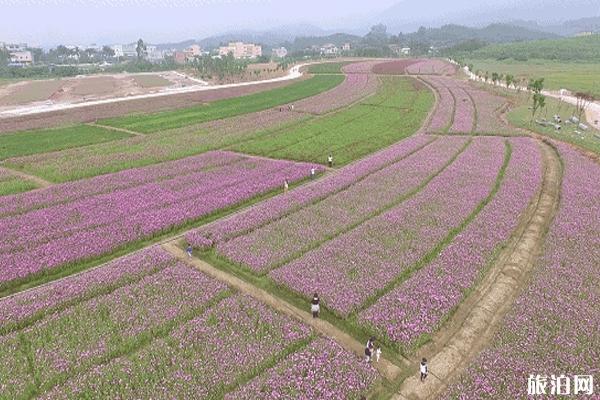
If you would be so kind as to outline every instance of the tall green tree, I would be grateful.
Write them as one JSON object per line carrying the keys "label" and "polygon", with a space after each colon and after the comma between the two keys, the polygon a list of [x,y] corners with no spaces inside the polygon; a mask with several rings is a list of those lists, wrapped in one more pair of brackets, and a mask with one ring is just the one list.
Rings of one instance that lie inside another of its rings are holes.
{"label": "tall green tree", "polygon": [[140,37],[137,42],[136,49],[137,57],[138,61],[140,61],[145,57],[147,48],[143,40]]}
{"label": "tall green tree", "polygon": [[529,91],[533,93],[532,116],[531,123],[534,120],[536,112],[540,109],[545,108],[545,96],[542,94],[544,78],[540,78],[535,80],[531,79],[527,87]]}

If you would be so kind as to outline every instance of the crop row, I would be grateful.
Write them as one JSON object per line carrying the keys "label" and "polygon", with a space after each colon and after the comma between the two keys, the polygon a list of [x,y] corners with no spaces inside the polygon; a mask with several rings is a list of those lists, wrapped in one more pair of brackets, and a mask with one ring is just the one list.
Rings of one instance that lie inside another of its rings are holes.
{"label": "crop row", "polygon": [[409,348],[417,344],[421,336],[431,334],[460,302],[485,271],[495,253],[511,236],[531,200],[539,189],[541,182],[541,156],[537,143],[529,138],[511,139],[512,149],[511,156],[501,185],[493,198],[476,217],[435,260],[421,269],[369,308],[360,314],[360,321],[374,326],[380,335],[405,348]]}
{"label": "crop row", "polygon": [[[51,399],[80,397],[127,398],[171,397],[182,398],[214,398],[235,390],[260,397],[259,382],[268,379],[281,386],[298,384],[293,389],[309,398],[311,391],[320,390],[332,399],[355,398],[367,391],[377,378],[375,371],[330,340],[316,338],[308,327],[274,311],[263,304],[244,295],[234,294],[225,286],[177,261],[159,248],[151,248],[86,273],[41,287],[32,292],[18,294],[13,298],[0,300],[0,309],[38,301],[49,308],[44,316],[19,330],[0,336],[0,398],[26,398],[32,396]],[[111,276],[120,279],[127,274],[138,274],[142,271],[148,272],[145,276],[104,293],[95,293],[97,285]],[[57,310],[49,294],[60,293],[63,288],[72,294],[63,296],[62,302],[78,299]],[[300,382],[312,370],[311,379],[324,383],[317,389],[311,380]],[[96,282],[80,291],[79,283]],[[346,386],[335,385],[342,380],[352,385]],[[283,381],[284,377],[298,377],[293,381]],[[117,277],[117,270],[127,270]]]}
{"label": "crop row", "polygon": [[376,74],[406,74],[406,68],[411,65],[420,61],[413,59],[405,59],[403,60],[397,60],[385,62],[376,65],[372,67],[372,72]]}
{"label": "crop row", "polygon": [[498,138],[482,138],[475,141],[446,169],[438,175],[413,197],[384,213],[329,241],[269,274],[277,282],[307,297],[318,291],[325,306],[344,316],[358,308],[370,298],[377,296],[398,277],[430,252],[467,218],[490,193],[504,162],[504,142]]}
{"label": "crop row", "polygon": [[195,247],[200,249],[226,241],[244,234],[285,216],[313,203],[323,199],[345,189],[387,166],[404,158],[436,139],[422,135],[417,135],[397,143],[371,156],[358,161],[345,167],[334,174],[296,189],[285,195],[279,195],[258,204],[244,211],[189,232],[186,236],[186,240]]}
{"label": "crop row", "polygon": [[[528,376],[535,375],[545,376],[548,384],[546,393],[550,395],[550,376],[563,374],[571,379],[576,375],[593,375],[595,387],[591,388],[596,396],[599,388],[597,381],[600,352],[600,272],[598,265],[600,258],[600,213],[599,202],[593,200],[600,198],[600,166],[567,145],[557,144],[564,166],[560,207],[548,233],[544,253],[531,280],[517,299],[491,344],[471,365],[457,384],[452,387],[444,397],[466,399],[527,398]],[[570,395],[574,394],[574,381],[569,385]]]}
{"label": "crop row", "polygon": [[335,165],[340,166],[393,143],[416,132],[422,125],[433,102],[433,94],[411,77],[382,77],[377,93],[353,105],[338,112],[300,124],[232,146],[236,151],[270,157],[326,163],[328,154],[333,154]]}
{"label": "crop row", "polygon": [[203,105],[176,110],[143,115],[135,115],[99,121],[103,124],[145,133],[151,133],[167,129],[171,129],[213,120],[226,118],[264,110],[306,98],[328,90],[340,84],[344,80],[342,75],[316,75],[311,78],[294,83],[288,86],[260,93],[226,99]]}
{"label": "crop row", "polygon": [[[64,203],[59,191],[58,200],[46,199],[51,205],[29,210],[18,215],[6,216],[0,220],[0,232],[4,240],[0,245],[0,281],[5,283],[43,271],[108,253],[128,243],[153,236],[168,229],[196,220],[281,186],[285,178],[292,182],[308,176],[311,164],[255,159],[228,152],[215,152],[175,162],[174,165],[164,164],[159,168],[144,168],[115,175],[116,184],[107,177],[98,178],[109,187],[98,188],[99,194],[83,196]],[[173,167],[179,167],[178,174],[172,177],[164,176]],[[123,177],[132,177],[136,184],[123,184]],[[90,182],[82,181],[83,185],[89,188]]]}
{"label": "crop row", "polygon": [[348,74],[341,84],[328,91],[306,99],[294,104],[294,110],[316,114],[323,114],[351,104],[363,97],[373,94],[377,90],[378,82],[377,78],[370,74]]}
{"label": "crop row", "polygon": [[445,61],[436,59],[428,59],[424,60],[421,60],[406,67],[406,71],[410,74],[437,75],[454,75],[456,72],[456,68],[451,64]]}
{"label": "crop row", "polygon": [[467,139],[450,140],[443,138],[434,142],[408,157],[370,175],[369,178],[356,183],[341,191],[248,233],[216,246],[217,253],[222,255],[234,262],[247,266],[256,272],[265,272],[305,252],[330,238],[350,229],[404,199],[430,177],[440,172],[464,145]]}
{"label": "crop row", "polygon": [[286,108],[281,111],[275,110],[268,110],[225,119],[217,120],[132,138],[62,151],[8,159],[6,163],[13,168],[25,171],[53,182],[64,182],[87,178],[187,157],[212,150],[220,149],[237,142],[251,139],[264,131],[268,132],[307,119],[305,115],[290,111]]}
{"label": "crop row", "polygon": [[505,103],[504,99],[472,86],[465,82],[446,77],[430,76],[423,79],[432,86],[438,93],[439,98],[438,105],[430,122],[428,129],[433,132],[470,133],[505,133],[508,128],[497,116],[497,112]]}

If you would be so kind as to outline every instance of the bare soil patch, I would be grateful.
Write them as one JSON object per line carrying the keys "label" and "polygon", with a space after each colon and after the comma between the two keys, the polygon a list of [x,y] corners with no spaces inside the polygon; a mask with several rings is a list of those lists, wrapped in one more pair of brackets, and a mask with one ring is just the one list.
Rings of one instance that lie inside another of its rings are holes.
{"label": "bare soil patch", "polygon": [[166,79],[159,75],[134,75],[133,79],[137,85],[143,88],[147,88],[162,87],[171,85],[173,82]]}
{"label": "bare soil patch", "polygon": [[62,80],[42,80],[38,81],[27,81],[6,85],[0,89],[0,106],[7,106],[39,101],[47,100],[65,84]]}

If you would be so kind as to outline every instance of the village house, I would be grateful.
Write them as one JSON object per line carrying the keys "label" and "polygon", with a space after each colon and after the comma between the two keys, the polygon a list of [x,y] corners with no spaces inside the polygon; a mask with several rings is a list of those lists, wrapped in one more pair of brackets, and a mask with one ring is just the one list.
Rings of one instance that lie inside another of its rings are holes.
{"label": "village house", "polygon": [[235,59],[253,59],[262,56],[262,50],[261,46],[249,43],[237,42],[231,42],[226,46],[221,46],[218,52],[220,56],[226,56],[230,53],[232,53]]}
{"label": "village house", "polygon": [[322,55],[329,56],[337,55],[339,52],[339,48],[335,45],[331,43],[321,46],[320,51]]}

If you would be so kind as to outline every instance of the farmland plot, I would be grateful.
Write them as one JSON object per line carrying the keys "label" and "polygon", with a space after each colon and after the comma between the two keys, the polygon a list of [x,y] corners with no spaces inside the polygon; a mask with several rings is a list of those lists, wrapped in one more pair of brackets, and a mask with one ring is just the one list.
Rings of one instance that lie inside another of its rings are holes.
{"label": "farmland plot", "polygon": [[286,129],[232,146],[237,151],[271,157],[325,163],[329,152],[333,154],[336,166],[343,165],[358,158],[402,139],[417,131],[426,117],[433,101],[433,95],[426,87],[409,77],[383,77],[377,93],[352,106],[333,114],[312,120],[307,123]]}
{"label": "farmland plot", "polygon": [[[530,374],[547,376],[563,374],[572,379],[574,375],[594,375],[594,396],[598,390],[596,379],[600,362],[600,314],[597,306],[600,302],[600,272],[597,265],[600,255],[600,211],[597,203],[592,200],[599,197],[600,166],[567,145],[557,144],[559,151],[564,163],[561,200],[557,214],[547,236],[545,250],[531,279],[512,307],[488,349],[484,350],[455,385],[442,397],[448,399],[460,397],[465,399],[522,398],[527,397],[527,378]],[[574,393],[571,380],[570,393]]]}
{"label": "farmland plot", "polygon": [[317,246],[332,236],[336,236],[365,221],[374,215],[398,203],[419,187],[425,181],[440,172],[464,146],[466,139],[450,140],[443,138],[424,148],[410,156],[371,175],[366,179],[356,183],[344,190],[256,230],[222,244],[217,245],[216,249],[218,253],[239,264],[245,265],[257,272],[265,272],[306,251]]}
{"label": "farmland plot", "polygon": [[433,251],[437,255],[436,248],[464,223],[471,213],[475,211],[491,192],[495,183],[501,174],[505,157],[504,144],[500,138],[481,138],[468,147],[450,166],[437,176],[415,196],[384,213],[329,241],[269,274],[277,282],[305,296],[318,292],[327,307],[343,315],[347,315],[369,299],[376,296],[412,266]]}
{"label": "farmland plot", "polygon": [[214,152],[153,167],[144,168],[67,184],[63,190],[58,186],[34,193],[4,198],[0,205],[5,214],[0,220],[0,231],[4,240],[0,245],[0,286],[52,269],[107,254],[129,243],[153,236],[219,211],[281,186],[284,178],[292,182],[306,177],[313,165],[251,158],[230,152]]}
{"label": "farmland plot", "polygon": [[[14,398],[34,396],[51,399],[82,397],[137,398],[159,397],[198,398],[216,398],[238,389],[250,394],[245,384],[273,370],[291,376],[302,374],[307,370],[316,371],[314,379],[330,383],[327,391],[332,398],[355,398],[367,392],[379,377],[374,370],[329,340],[319,338],[306,326],[289,318],[246,296],[234,293],[224,285],[184,265],[156,246],[78,276],[69,278],[12,298],[0,300],[2,310],[9,309],[8,315],[18,315],[22,309],[39,316],[33,319],[26,317],[17,328],[5,319],[0,325],[0,372],[0,397]],[[344,377],[354,386],[332,387],[331,379]],[[110,276],[118,279],[110,290],[98,291]],[[48,294],[63,292],[68,292],[56,300]],[[303,360],[303,364],[289,364],[289,359]],[[93,282],[82,289],[80,282]],[[347,369],[354,370],[353,374],[346,374]]]}
{"label": "farmland plot", "polygon": [[36,188],[37,186],[35,183],[25,180],[16,175],[9,170],[4,169],[0,167],[0,196],[1,196],[23,192]]}
{"label": "farmland plot", "polygon": [[443,250],[439,256],[370,307],[360,314],[360,320],[374,326],[379,334],[405,349],[413,347],[440,325],[451,310],[456,307],[492,260],[493,256],[511,236],[527,206],[540,188],[541,180],[541,156],[538,146],[533,140],[526,138],[511,139],[512,154],[502,183],[494,197],[483,209],[479,215]]}
{"label": "farmland plot", "polygon": [[322,200],[348,188],[352,185],[365,179],[388,166],[407,157],[435,140],[435,138],[422,135],[417,135],[397,143],[371,156],[349,165],[340,170],[334,175],[296,189],[285,195],[276,196],[244,211],[201,228],[189,232],[186,236],[187,242],[200,249],[238,237],[288,215],[304,207]]}

